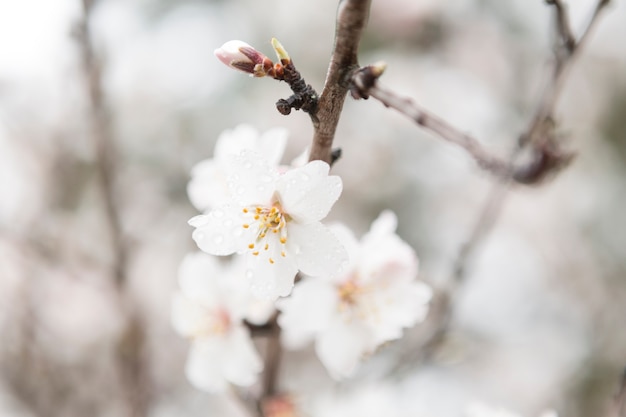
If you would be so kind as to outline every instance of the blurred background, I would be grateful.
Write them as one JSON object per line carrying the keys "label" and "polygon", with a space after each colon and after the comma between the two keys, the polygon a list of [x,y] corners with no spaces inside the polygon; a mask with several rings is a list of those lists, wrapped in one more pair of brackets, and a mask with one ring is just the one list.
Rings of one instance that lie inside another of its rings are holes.
{"label": "blurred background", "polygon": [[[187,220],[197,214],[185,196],[191,166],[210,156],[219,132],[245,122],[262,130],[283,125],[291,131],[285,162],[302,153],[313,135],[308,115],[296,111],[286,118],[275,111],[274,102],[291,94],[284,83],[252,78],[229,70],[214,58],[213,50],[229,39],[242,39],[271,56],[270,38],[279,38],[308,82],[321,91],[333,42],[336,1],[250,0],[97,0],[86,19],[81,0],[0,1],[0,191],[0,349],[0,416],[246,416],[240,404],[193,390],[182,374],[188,346],[169,326],[170,302],[181,257],[194,248]],[[626,4],[613,0],[570,73],[556,112],[559,133],[578,155],[574,163],[553,180],[538,187],[511,188],[495,227],[468,266],[466,281],[457,294],[449,333],[428,363],[414,361],[413,331],[370,358],[354,380],[333,383],[311,351],[288,353],[281,369],[280,387],[294,394],[309,417],[362,416],[461,417],[470,402],[492,404],[530,417],[549,407],[568,417],[605,416],[626,362],[626,65]],[[369,24],[362,42],[361,64],[384,60],[389,65],[382,82],[478,138],[497,154],[506,155],[528,122],[547,79],[553,46],[552,10],[540,0],[373,0]],[[329,218],[346,222],[360,236],[386,207],[399,214],[399,234],[418,251],[422,280],[446,286],[460,247],[468,237],[495,182],[465,152],[435,138],[374,100],[348,100],[335,138],[344,155],[332,170],[344,179],[344,192]],[[581,32],[596,1],[568,1],[574,32]]]}

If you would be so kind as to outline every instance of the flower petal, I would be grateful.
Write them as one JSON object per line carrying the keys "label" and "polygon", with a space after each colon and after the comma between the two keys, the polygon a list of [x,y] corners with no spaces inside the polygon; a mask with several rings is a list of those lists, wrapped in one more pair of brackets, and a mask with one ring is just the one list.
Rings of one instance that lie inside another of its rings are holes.
{"label": "flower petal", "polygon": [[173,327],[181,336],[188,337],[192,336],[195,331],[204,320],[206,314],[204,309],[197,303],[179,293],[174,295],[172,302],[171,317],[171,322]]}
{"label": "flower petal", "polygon": [[372,342],[370,333],[365,326],[358,322],[353,322],[347,323],[342,320],[336,320],[331,323],[330,327],[319,336],[316,341],[316,353],[330,374],[335,379],[342,379],[353,375],[362,356],[371,348]]}
{"label": "flower petal", "polygon": [[278,166],[283,155],[287,143],[288,135],[288,130],[284,128],[272,128],[261,135],[256,150],[268,161],[271,166]]}
{"label": "flower petal", "polygon": [[276,186],[283,208],[292,218],[301,223],[307,223],[324,219],[342,191],[342,180],[336,176],[328,176],[329,165],[322,161],[313,161],[301,167],[290,170],[281,176],[278,180]]}
{"label": "flower petal", "polygon": [[247,229],[243,227],[244,222],[242,210],[239,207],[230,205],[223,205],[214,209],[205,215],[200,215],[190,219],[188,223],[196,228],[192,235],[192,237],[201,250],[210,254],[217,255],[229,255],[236,252],[245,250],[247,242],[254,240],[254,231]]}
{"label": "flower petal", "polygon": [[224,377],[232,383],[241,386],[249,386],[255,383],[259,373],[263,368],[263,362],[255,348],[248,331],[241,326],[237,326],[229,332],[226,342],[227,354],[222,356],[222,369]]}
{"label": "flower petal", "polygon": [[193,167],[191,175],[191,179],[187,186],[187,194],[193,206],[198,210],[203,212],[226,202],[230,196],[230,192],[227,185],[227,173],[219,163],[213,159],[208,159],[200,162]]}
{"label": "flower petal", "polygon": [[287,241],[288,253],[295,253],[298,268],[305,274],[313,276],[324,276],[331,277],[342,272],[348,260],[348,256],[346,250],[333,233],[325,226],[318,222],[306,224],[299,224],[291,221],[287,226]]}
{"label": "flower petal", "polygon": [[216,297],[218,279],[223,273],[221,266],[216,258],[201,251],[187,254],[179,266],[178,275],[179,285],[183,294],[188,298],[198,300],[207,307],[217,304],[218,301]]}
{"label": "flower petal", "polygon": [[234,128],[223,131],[219,136],[216,142],[214,150],[214,158],[222,162],[229,162],[230,157],[238,155],[245,149],[254,150],[257,148],[257,144],[259,137],[259,133],[255,128],[248,124],[240,124]]}
{"label": "flower petal", "polygon": [[233,201],[242,206],[259,205],[268,205],[275,191],[275,181],[278,176],[278,172],[275,168],[271,168],[266,160],[257,152],[250,150],[243,150],[240,154],[229,158],[229,169],[228,184]]}
{"label": "flower petal", "polygon": [[278,253],[272,257],[273,262],[269,262],[269,257],[248,255],[248,268],[246,275],[250,283],[250,288],[253,295],[261,299],[268,300],[274,300],[281,296],[286,296],[290,294],[294,284],[295,276],[298,270],[296,260],[292,254],[284,258]]}
{"label": "flower petal", "polygon": [[328,326],[338,306],[338,295],[334,285],[325,280],[313,278],[306,278],[295,286],[290,297],[277,300],[276,305],[282,313],[278,318],[278,322],[282,330],[281,336],[283,344],[290,349],[296,349],[303,348],[319,332]]}
{"label": "flower petal", "polygon": [[228,354],[220,338],[205,338],[197,340],[192,344],[187,361],[185,369],[186,376],[193,386],[201,390],[209,392],[221,392],[226,390],[228,385],[221,368],[223,356]]}

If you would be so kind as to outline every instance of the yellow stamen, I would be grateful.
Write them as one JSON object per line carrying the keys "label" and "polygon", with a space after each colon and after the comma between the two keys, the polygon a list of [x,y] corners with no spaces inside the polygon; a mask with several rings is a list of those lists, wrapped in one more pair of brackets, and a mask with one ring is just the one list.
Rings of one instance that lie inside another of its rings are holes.
{"label": "yellow stamen", "polygon": [[256,246],[252,243],[248,245],[249,249],[252,249]]}
{"label": "yellow stamen", "polygon": [[259,254],[259,252],[257,251],[255,251],[251,253],[255,256],[258,256]]}
{"label": "yellow stamen", "polygon": [[274,264],[276,262],[271,258],[269,258],[269,260],[270,264]]}
{"label": "yellow stamen", "polygon": [[280,243],[283,244],[285,244],[287,240],[286,237],[282,236],[280,239]]}

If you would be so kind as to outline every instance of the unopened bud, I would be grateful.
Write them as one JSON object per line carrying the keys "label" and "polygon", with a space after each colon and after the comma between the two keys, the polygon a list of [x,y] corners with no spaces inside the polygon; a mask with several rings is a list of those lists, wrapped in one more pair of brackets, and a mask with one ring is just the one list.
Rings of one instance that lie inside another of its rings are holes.
{"label": "unopened bud", "polygon": [[289,55],[282,45],[276,38],[272,38],[271,43],[275,51],[278,58],[281,62],[282,63],[286,65],[286,63],[290,61],[290,57]]}
{"label": "unopened bud", "polygon": [[370,66],[371,68],[372,74],[375,78],[379,78],[384,72],[387,66],[387,64],[383,61],[378,61]]}
{"label": "unopened bud", "polygon": [[256,77],[263,77],[272,69],[274,64],[268,57],[261,53],[245,42],[237,40],[230,40],[214,51],[215,56],[226,65]]}

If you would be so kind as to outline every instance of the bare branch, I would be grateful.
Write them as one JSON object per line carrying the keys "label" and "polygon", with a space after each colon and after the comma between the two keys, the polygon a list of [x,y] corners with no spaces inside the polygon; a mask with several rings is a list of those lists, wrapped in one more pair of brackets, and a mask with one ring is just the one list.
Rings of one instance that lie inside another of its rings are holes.
{"label": "bare branch", "polygon": [[93,50],[89,23],[89,19],[93,9],[94,0],[83,0],[83,18],[78,27],[76,36],[79,44],[91,110],[91,121],[92,133],[96,151],[96,168],[105,207],[106,220],[111,234],[112,246],[114,254],[113,267],[113,274],[117,285],[122,287],[126,279],[126,251],[116,197],[113,174],[115,170],[115,149],[110,124],[110,116],[106,105],[102,88],[102,67]]}
{"label": "bare branch", "polygon": [[374,97],[387,107],[395,110],[403,114],[420,126],[436,134],[440,138],[463,148],[474,158],[479,166],[504,179],[511,178],[520,183],[527,184],[534,184],[545,178],[548,174],[564,167],[572,160],[573,154],[560,149],[549,131],[544,132],[547,139],[538,145],[533,159],[528,165],[516,166],[507,159],[493,155],[485,149],[477,139],[457,129],[441,118],[427,111],[410,98],[401,96],[380,85],[377,79],[383,72],[376,70],[376,66],[366,66],[354,72],[352,77],[353,85],[351,89],[352,95],[357,98],[363,98]]}
{"label": "bare branch", "polygon": [[317,113],[312,117],[315,132],[311,149],[310,159],[331,162],[331,150],[336,130],[345,98],[349,87],[349,77],[353,70],[358,67],[357,53],[360,40],[368,17],[371,0],[341,0],[338,7],[334,50],[331,59],[327,74],[324,88],[319,99]]}
{"label": "bare branch", "polygon": [[[434,327],[420,343],[415,352],[403,362],[414,364],[428,358],[444,340],[449,327],[454,307],[453,298],[464,281],[467,273],[467,265],[497,221],[513,181],[521,183],[535,183],[548,172],[552,172],[568,163],[574,155],[560,151],[555,140],[552,114],[567,73],[580,49],[587,40],[603,9],[609,4],[609,0],[598,0],[585,29],[577,41],[568,46],[564,43],[562,47],[572,49],[566,54],[555,50],[555,60],[551,79],[538,103],[536,111],[507,162],[495,159],[483,150],[479,142],[450,126],[441,119],[433,117],[417,106],[409,99],[399,99],[393,94],[377,86],[377,78],[383,73],[379,70],[373,79],[359,79],[366,67],[353,73],[353,97],[358,98],[366,98],[370,95],[378,99],[384,104],[397,110],[413,119],[420,125],[438,134],[441,138],[464,148],[484,167],[489,168],[496,173],[501,170],[509,173],[502,181],[495,184],[478,216],[477,220],[466,241],[461,247],[451,273],[453,280],[439,297],[438,313],[434,319]],[[616,412],[609,417],[626,417],[626,373],[616,400]],[[538,157],[522,169],[513,168],[522,150],[530,145]],[[567,21],[560,21],[566,17],[565,11],[558,11],[563,6],[560,1],[546,1],[556,6],[559,17],[557,23],[559,31],[563,37],[570,25]]]}
{"label": "bare branch", "polygon": [[563,45],[569,53],[573,52],[576,46],[576,41],[573,34],[571,30],[570,23],[566,7],[561,0],[546,0],[546,3],[555,7],[556,24],[555,25],[557,29]]}

